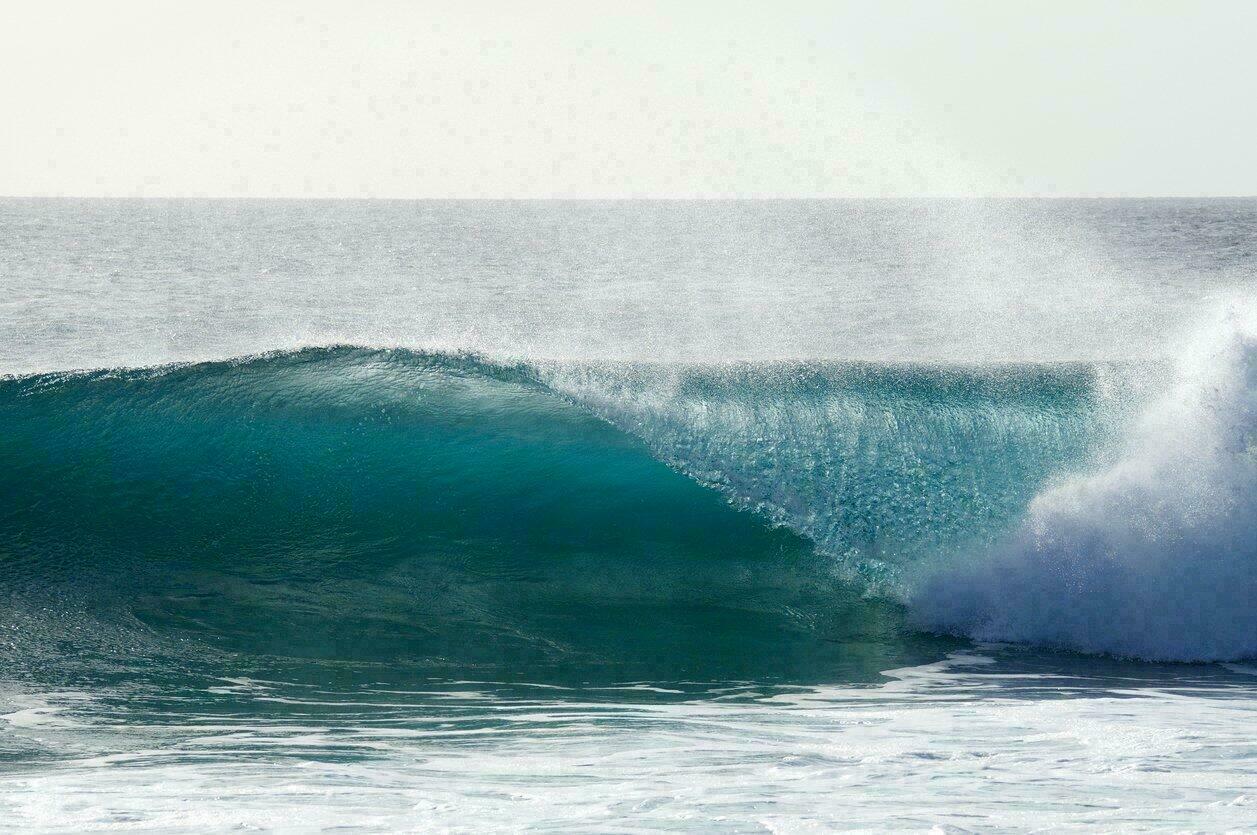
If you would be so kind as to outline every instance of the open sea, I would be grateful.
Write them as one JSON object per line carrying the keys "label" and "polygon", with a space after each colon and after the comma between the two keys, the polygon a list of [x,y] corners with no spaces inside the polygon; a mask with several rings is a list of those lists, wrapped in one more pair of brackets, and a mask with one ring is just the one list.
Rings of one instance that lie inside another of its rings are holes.
{"label": "open sea", "polygon": [[830,831],[1257,830],[1257,199],[981,201],[242,201],[0,199],[0,829],[18,831]]}

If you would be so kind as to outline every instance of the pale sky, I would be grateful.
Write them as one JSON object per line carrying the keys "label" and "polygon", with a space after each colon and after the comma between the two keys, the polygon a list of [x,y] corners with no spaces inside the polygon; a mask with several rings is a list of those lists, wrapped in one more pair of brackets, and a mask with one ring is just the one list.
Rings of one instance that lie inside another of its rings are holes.
{"label": "pale sky", "polygon": [[740,197],[998,195],[1257,195],[1257,2],[632,2],[402,2],[395,0],[84,2],[4,0],[0,17],[0,195],[330,197]]}

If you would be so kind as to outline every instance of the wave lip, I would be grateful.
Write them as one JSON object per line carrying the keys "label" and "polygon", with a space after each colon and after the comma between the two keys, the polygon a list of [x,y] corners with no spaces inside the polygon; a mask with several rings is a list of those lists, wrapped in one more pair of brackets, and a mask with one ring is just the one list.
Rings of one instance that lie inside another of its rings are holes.
{"label": "wave lip", "polygon": [[1110,468],[1066,479],[1036,497],[1021,528],[1000,545],[965,564],[933,568],[910,598],[917,624],[988,640],[1008,640],[1153,660],[1197,661],[1230,660],[1257,656],[1257,412],[1257,318],[1250,309],[1235,308],[1182,353],[1175,385],[1142,416],[1127,440],[1123,457]]}

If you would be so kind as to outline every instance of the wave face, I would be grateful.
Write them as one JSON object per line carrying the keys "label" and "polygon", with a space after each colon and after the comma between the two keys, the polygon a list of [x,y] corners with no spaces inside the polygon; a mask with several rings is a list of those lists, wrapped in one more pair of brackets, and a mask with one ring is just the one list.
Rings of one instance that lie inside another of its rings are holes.
{"label": "wave face", "polygon": [[809,675],[855,665],[871,674],[911,657],[914,642],[895,603],[869,595],[914,558],[1006,528],[1048,472],[1086,448],[1095,432],[1095,373],[1082,366],[985,372],[864,366],[745,366],[718,370],[628,366],[501,366],[466,357],[337,347],[280,354],[233,362],[21,378],[0,382],[0,488],[9,497],[0,526],[3,586],[28,664],[38,666],[48,647],[75,645],[77,657],[186,654],[212,650],[324,660],[411,661],[434,669],[607,670],[618,676]]}
{"label": "wave face", "polygon": [[403,661],[443,670],[493,669],[500,675],[559,669],[614,670],[615,676],[789,674],[867,663],[871,675],[902,655],[902,624],[893,605],[865,600],[839,580],[803,538],[731,508],[724,499],[652,458],[645,444],[545,388],[525,369],[495,367],[472,359],[360,349],[328,349],[154,370],[37,376],[0,382],[0,492],[8,496],[0,522],[3,592],[30,667],[70,644],[76,653],[179,655],[218,651],[324,660]]}

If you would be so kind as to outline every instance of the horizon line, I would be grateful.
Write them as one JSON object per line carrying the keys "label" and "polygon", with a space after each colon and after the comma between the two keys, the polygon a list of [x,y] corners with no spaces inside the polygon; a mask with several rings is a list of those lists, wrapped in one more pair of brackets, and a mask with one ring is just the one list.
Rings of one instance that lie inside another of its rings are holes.
{"label": "horizon line", "polygon": [[127,201],[276,202],[844,202],[1008,201],[1153,200],[1257,200],[1257,194],[1179,194],[1100,195],[1075,194],[1067,195],[856,195],[716,196],[431,196],[399,197],[322,195],[318,196],[196,195],[77,195],[55,194],[0,194],[0,200]]}

